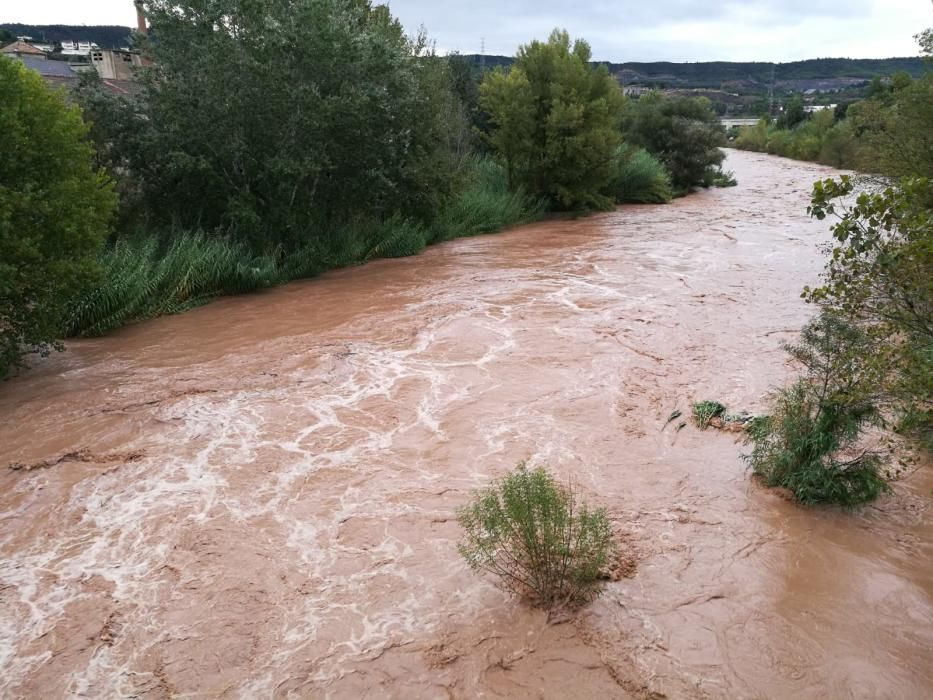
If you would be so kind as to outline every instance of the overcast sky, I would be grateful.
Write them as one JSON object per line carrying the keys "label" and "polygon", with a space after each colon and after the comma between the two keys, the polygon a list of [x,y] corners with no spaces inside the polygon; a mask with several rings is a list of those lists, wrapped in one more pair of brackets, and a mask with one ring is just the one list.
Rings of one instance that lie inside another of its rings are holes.
{"label": "overcast sky", "polygon": [[[534,38],[544,38],[557,25],[590,41],[596,59],[615,61],[679,61],[740,60],[786,61],[817,57],[883,57],[916,55],[913,35],[933,24],[933,1],[924,0],[573,0],[390,0],[392,11],[411,32],[424,25],[440,50],[478,53],[484,37],[487,54],[513,55],[518,45]],[[132,0],[0,0],[0,22],[135,25]]]}

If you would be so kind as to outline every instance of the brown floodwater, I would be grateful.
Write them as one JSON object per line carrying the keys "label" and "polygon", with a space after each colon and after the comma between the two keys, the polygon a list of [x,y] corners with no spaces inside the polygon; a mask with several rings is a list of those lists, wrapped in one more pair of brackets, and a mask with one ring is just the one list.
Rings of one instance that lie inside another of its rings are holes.
{"label": "brown floodwater", "polygon": [[[739,187],[699,193],[665,206],[634,206],[576,221],[552,221],[433,247],[417,257],[382,261],[122,329],[104,338],[78,341],[0,388],[0,692],[3,698],[107,697],[560,698],[924,698],[933,696],[933,469],[916,469],[875,505],[853,513],[797,507],[750,481],[735,435],[665,423],[672,412],[709,397],[754,412],[792,372],[781,349],[814,311],[799,299],[800,288],[819,279],[828,227],[805,216],[809,185],[831,169],[761,155],[729,152]],[[523,460],[546,465],[610,512],[638,566],[629,577],[607,583],[603,596],[576,615],[548,616],[511,599],[459,560],[455,511],[480,487]]]}

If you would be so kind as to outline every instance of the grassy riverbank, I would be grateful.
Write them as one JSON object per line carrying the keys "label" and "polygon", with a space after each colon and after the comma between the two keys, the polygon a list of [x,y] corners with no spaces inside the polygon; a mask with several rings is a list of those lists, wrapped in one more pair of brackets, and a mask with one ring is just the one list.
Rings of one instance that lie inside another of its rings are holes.
{"label": "grassy riverbank", "polygon": [[154,232],[121,238],[102,251],[99,261],[103,271],[101,284],[76,300],[68,314],[63,331],[68,336],[95,336],[129,323],[189,309],[219,296],[254,292],[298,279],[311,277],[328,270],[360,264],[379,258],[399,257],[417,254],[428,245],[456,238],[495,232],[509,227],[539,219],[546,211],[543,203],[523,193],[509,191],[503,169],[489,158],[473,157],[469,163],[463,189],[447,203],[429,226],[396,216],[382,222],[361,222],[322,236],[309,236],[309,242],[291,254],[255,253],[245,245],[201,231]]}

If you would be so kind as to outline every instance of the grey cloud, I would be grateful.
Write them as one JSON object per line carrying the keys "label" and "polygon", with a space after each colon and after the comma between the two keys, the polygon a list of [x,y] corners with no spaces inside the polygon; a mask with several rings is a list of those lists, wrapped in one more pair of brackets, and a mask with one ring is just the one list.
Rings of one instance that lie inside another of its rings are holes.
{"label": "grey cloud", "polygon": [[[477,53],[484,37],[488,53],[512,55],[518,45],[535,38],[544,38],[553,27],[562,27],[590,42],[597,58],[605,60],[683,60],[746,59],[735,55],[734,40],[740,35],[752,37],[763,53],[796,57],[817,37],[800,36],[801,45],[787,45],[786,35],[780,40],[782,45],[773,45],[775,33],[818,21],[829,31],[842,31],[845,23],[870,19],[877,6],[872,0],[736,0],[701,2],[687,0],[647,0],[633,1],[581,0],[575,3],[552,0],[474,0],[466,2],[439,2],[432,0],[392,0],[390,7],[411,31],[423,24],[440,49]],[[685,25],[702,27],[702,35],[692,36],[688,40],[664,39],[665,30],[674,30]],[[857,53],[859,37],[852,37],[853,54]],[[812,55],[821,55],[817,47],[811,47]]]}

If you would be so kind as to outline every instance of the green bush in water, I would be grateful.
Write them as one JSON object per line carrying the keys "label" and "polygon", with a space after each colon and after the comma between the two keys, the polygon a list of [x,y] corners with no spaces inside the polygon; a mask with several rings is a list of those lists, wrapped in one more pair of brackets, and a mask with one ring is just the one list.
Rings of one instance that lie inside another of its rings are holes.
{"label": "green bush in water", "polygon": [[725,171],[718,167],[709,168],[703,175],[702,186],[708,188],[712,187],[725,188],[737,186],[737,181],[732,171]]}
{"label": "green bush in water", "polygon": [[644,149],[623,144],[618,151],[618,166],[610,185],[612,195],[618,203],[668,203],[673,196],[670,176],[660,161]]}
{"label": "green bush in water", "polygon": [[701,430],[705,430],[713,419],[724,415],[726,408],[723,404],[715,401],[701,401],[693,404],[692,411],[693,417],[696,424]]}
{"label": "green bush in water", "polygon": [[830,503],[849,507],[874,500],[888,488],[880,472],[880,460],[875,454],[859,448],[859,441],[866,428],[883,424],[871,388],[876,384],[864,359],[871,354],[870,340],[861,329],[825,311],[803,330],[801,345],[788,347],[788,351],[807,368],[807,375],[775,395],[770,415],[754,419],[747,429],[747,440],[755,446],[745,458],[755,474],[768,486],[786,488],[803,504]]}
{"label": "green bush in water", "polygon": [[545,469],[528,470],[524,463],[493,486],[478,493],[472,502],[459,511],[458,519],[466,534],[458,549],[473,570],[494,573],[503,589],[530,599],[533,603],[546,608],[584,603],[599,595],[601,573],[616,550],[608,517],[603,509],[590,510],[585,503],[578,502],[571,489],[560,486]]}

